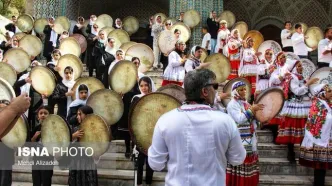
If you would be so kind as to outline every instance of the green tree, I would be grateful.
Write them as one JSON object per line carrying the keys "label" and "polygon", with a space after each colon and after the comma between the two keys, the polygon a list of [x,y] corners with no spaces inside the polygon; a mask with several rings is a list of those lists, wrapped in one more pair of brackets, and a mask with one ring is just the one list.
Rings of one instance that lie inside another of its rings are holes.
{"label": "green tree", "polygon": [[24,13],[25,9],[26,0],[0,0],[0,14],[7,16],[13,15],[16,14],[20,14]]}

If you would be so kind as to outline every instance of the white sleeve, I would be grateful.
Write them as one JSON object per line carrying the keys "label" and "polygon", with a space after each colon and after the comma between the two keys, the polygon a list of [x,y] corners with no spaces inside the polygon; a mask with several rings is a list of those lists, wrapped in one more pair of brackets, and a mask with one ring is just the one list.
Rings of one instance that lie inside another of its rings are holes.
{"label": "white sleeve", "polygon": [[242,142],[239,131],[234,121],[230,119],[229,122],[232,125],[230,133],[231,134],[231,138],[226,154],[227,161],[232,165],[235,166],[242,164],[246,157],[246,151],[243,145],[242,146]]}
{"label": "white sleeve", "polygon": [[151,146],[150,147],[148,150],[148,161],[151,168],[156,171],[160,171],[164,169],[166,165],[169,153],[167,148],[166,143],[158,124],[162,122],[159,119],[154,129],[153,137]]}
{"label": "white sleeve", "polygon": [[295,34],[297,35],[293,35],[291,39],[293,44],[294,45],[299,43],[304,42],[304,35],[302,34]]}
{"label": "white sleeve", "polygon": [[243,113],[240,106],[237,102],[233,102],[233,99],[227,106],[227,112],[237,124],[243,124],[249,121],[248,120],[248,119],[244,112]]}
{"label": "white sleeve", "polygon": [[291,33],[287,33],[284,29],[281,33],[281,39],[287,39],[287,37],[289,37]]}
{"label": "white sleeve", "polygon": [[168,63],[170,64],[167,64],[173,67],[181,66],[183,64],[179,61],[177,61],[177,54],[174,52],[172,52],[168,57]]}
{"label": "white sleeve", "polygon": [[298,79],[297,78],[293,78],[290,83],[290,88],[293,93],[298,96],[300,96],[305,95],[308,91],[308,87],[304,85],[302,86],[300,86],[300,83]]}
{"label": "white sleeve", "polygon": [[266,73],[266,66],[262,64],[260,64],[259,66],[258,64],[258,69],[257,74],[260,75],[265,75]]}
{"label": "white sleeve", "polygon": [[184,69],[185,67],[186,72],[190,72],[190,71],[194,70],[193,67],[193,62],[191,60],[187,60],[185,63]]}
{"label": "white sleeve", "polygon": [[207,41],[210,41],[211,40],[211,36],[208,32],[207,37]]}
{"label": "white sleeve", "polygon": [[321,55],[319,54],[324,55],[323,53],[327,50],[330,50],[327,48],[329,47],[325,45],[324,42],[320,41],[318,47],[318,55]]}
{"label": "white sleeve", "polygon": [[280,79],[279,78],[279,74],[273,73],[272,74],[269,80],[269,86],[278,85],[281,83]]}

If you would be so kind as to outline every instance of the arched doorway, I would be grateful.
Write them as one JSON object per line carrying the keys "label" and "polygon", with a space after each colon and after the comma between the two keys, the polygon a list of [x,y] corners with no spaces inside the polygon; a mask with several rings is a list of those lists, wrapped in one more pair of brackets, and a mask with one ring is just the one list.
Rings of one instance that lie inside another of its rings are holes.
{"label": "arched doorway", "polygon": [[280,39],[281,30],[280,28],[274,25],[270,24],[268,25],[267,25],[263,27],[259,30],[262,34],[264,37],[265,42],[267,40],[273,40],[279,43],[280,45],[281,43],[281,37]]}

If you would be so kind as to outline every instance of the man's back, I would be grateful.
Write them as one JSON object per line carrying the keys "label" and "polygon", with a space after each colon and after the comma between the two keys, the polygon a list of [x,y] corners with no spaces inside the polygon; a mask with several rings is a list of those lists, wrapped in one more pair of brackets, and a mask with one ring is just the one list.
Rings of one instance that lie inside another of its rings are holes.
{"label": "man's back", "polygon": [[242,164],[246,154],[242,144],[238,130],[233,120],[226,114],[212,109],[207,105],[185,105],[162,116],[158,121],[154,131],[153,141],[148,153],[149,159],[149,163],[152,169],[161,171],[167,161],[168,171],[165,182],[167,186],[203,185],[216,186],[220,186],[225,185],[225,171],[228,162],[234,165]]}

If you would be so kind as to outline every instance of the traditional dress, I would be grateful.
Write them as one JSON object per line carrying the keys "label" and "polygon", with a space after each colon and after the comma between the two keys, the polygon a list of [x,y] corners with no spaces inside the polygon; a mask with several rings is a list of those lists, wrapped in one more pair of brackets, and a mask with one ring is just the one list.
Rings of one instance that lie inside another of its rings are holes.
{"label": "traditional dress", "polygon": [[228,80],[230,80],[238,77],[238,71],[240,64],[240,58],[242,43],[242,39],[238,37],[234,37],[234,32],[237,31],[238,31],[238,35],[240,35],[239,31],[237,29],[233,29],[235,30],[232,30],[231,35],[229,38],[227,45],[227,49],[226,53],[230,61],[231,69],[231,73],[228,77]]}
{"label": "traditional dress", "polygon": [[[239,69],[239,73],[240,77],[244,77],[245,78],[251,83],[252,87],[251,93],[254,95],[256,88],[256,80],[258,64],[259,64],[255,49],[251,47],[246,47],[242,52],[242,56]],[[246,41],[247,44],[253,38],[249,37],[248,37]]]}
{"label": "traditional dress", "polygon": [[324,94],[327,88],[326,84],[322,84],[315,87],[315,96],[312,101],[312,105],[310,109],[308,119],[305,126],[305,136],[301,145],[300,150],[300,154],[299,163],[304,166],[314,168],[315,170],[315,179],[314,177],[315,186],[324,185],[326,170],[328,169],[332,169],[332,144],[331,140],[332,134],[332,105],[331,101],[322,98],[321,95]]}
{"label": "traditional dress", "polygon": [[[259,65],[258,66],[257,74],[256,91],[263,91],[269,87],[269,82],[271,71],[270,72],[270,67],[273,63],[273,61],[271,60],[269,61],[265,58],[261,60]],[[272,53],[273,51],[271,49],[267,49],[265,52],[265,53],[269,52]]]}
{"label": "traditional dress", "polygon": [[257,141],[256,133],[255,131],[257,127],[256,122],[254,119],[254,116],[250,108],[251,105],[245,100],[241,98],[237,90],[240,87],[247,86],[242,82],[235,82],[232,87],[232,100],[228,103],[227,107],[227,111],[229,115],[233,118],[237,125],[240,132],[242,143],[246,150],[247,154],[246,158],[243,164],[238,166],[227,165],[227,171],[226,182],[228,186],[257,186],[259,182],[259,168],[258,164]]}
{"label": "traditional dress", "polygon": [[284,84],[284,91],[286,99],[284,106],[281,112],[281,116],[283,117],[283,122],[281,122],[279,128],[279,133],[276,142],[280,144],[299,144],[302,142],[304,135],[304,129],[306,120],[308,116],[309,110],[311,106],[311,102],[308,96],[308,88],[305,84],[305,81],[302,74],[299,74],[296,69],[296,65],[301,62],[297,61],[294,65],[293,69],[289,69],[292,71],[292,75],[288,78],[286,80]]}
{"label": "traditional dress", "polygon": [[156,16],[154,24],[152,26],[153,43],[154,60],[154,64],[153,66],[157,68],[158,63],[159,65],[159,60],[160,52],[158,44],[158,39],[160,34],[163,29],[163,25],[162,23],[158,23],[157,20],[158,16]]}
{"label": "traditional dress", "polygon": [[176,49],[176,50],[171,52],[168,57],[169,62],[167,67],[164,73],[163,79],[162,86],[164,86],[168,84],[176,84],[180,86],[184,85],[183,84],[184,79],[185,75],[185,67],[184,69],[183,64],[181,61],[181,55],[180,57],[181,52]]}
{"label": "traditional dress", "polygon": [[217,43],[215,49],[215,53],[219,53],[223,54],[223,50],[226,45],[227,41],[228,36],[229,38],[230,32],[227,28],[227,22],[223,20],[222,19],[221,23],[226,23],[223,27],[222,24],[218,31],[217,39]]}
{"label": "traditional dress", "polygon": [[198,46],[194,46],[191,51],[191,57],[185,62],[185,66],[184,67],[187,74],[190,71],[195,70],[198,66],[199,68],[200,63],[201,63],[200,59],[199,59],[195,57],[196,47]]}

